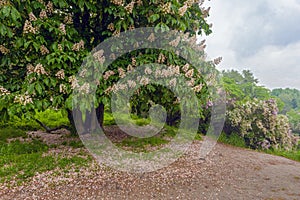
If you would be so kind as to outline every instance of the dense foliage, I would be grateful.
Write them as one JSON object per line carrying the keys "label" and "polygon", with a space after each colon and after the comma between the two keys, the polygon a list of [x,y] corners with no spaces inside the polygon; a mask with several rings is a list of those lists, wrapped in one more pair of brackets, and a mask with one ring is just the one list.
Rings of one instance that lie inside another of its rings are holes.
{"label": "dense foliage", "polygon": [[280,113],[287,115],[289,119],[291,127],[294,133],[300,134],[300,91],[296,89],[285,88],[287,89],[277,88],[279,89],[274,89],[271,94],[275,96],[283,102],[282,111],[281,109]]}
{"label": "dense foliage", "polygon": [[292,132],[287,116],[279,114],[279,109],[276,101],[281,102],[279,99],[272,98],[271,91],[261,86],[257,85],[258,81],[254,77],[252,73],[248,71],[243,71],[241,75],[238,71],[229,71],[223,72],[224,76],[223,80],[225,88],[228,94],[227,104],[228,102],[227,111],[227,117],[224,130],[227,135],[237,134],[244,139],[247,146],[256,149],[280,149],[291,150],[296,147],[298,143],[298,139]]}
{"label": "dense foliage", "polygon": [[283,114],[285,114],[291,110],[299,110],[300,108],[300,91],[296,89],[292,89],[288,88],[284,89],[280,88],[278,89],[273,89],[271,93],[274,97],[275,96],[280,99],[284,102],[284,106],[281,112]]}
{"label": "dense foliage", "polygon": [[[165,31],[173,29],[187,33],[191,36],[204,33],[208,35],[211,31],[210,26],[205,19],[208,15],[209,9],[203,8],[203,1],[199,2],[194,0],[180,1],[169,0],[163,1],[153,0],[149,1],[141,0],[136,1],[114,0],[91,0],[87,1],[61,0],[46,1],[40,0],[35,1],[7,0],[0,0],[0,9],[0,93],[1,97],[0,102],[1,117],[3,118],[14,115],[22,115],[51,108],[58,108],[70,111],[72,107],[72,91],[76,88],[86,93],[90,91],[90,84],[79,85],[75,77],[83,60],[93,48],[106,39],[113,36],[117,37],[122,31],[129,31],[139,27],[154,27],[158,30]],[[149,56],[133,54],[124,59],[122,64],[112,66],[109,72],[102,74],[110,86],[115,82],[126,72],[129,66],[135,67],[140,64],[155,60],[166,55],[151,52]],[[103,107],[108,89],[100,88],[97,92],[97,100],[94,106],[100,108],[98,113],[100,122],[104,111]],[[94,54],[95,59],[106,60],[99,51]],[[205,47],[202,42],[200,48]],[[83,71],[82,76],[87,75]],[[183,67],[180,62],[178,66]]]}

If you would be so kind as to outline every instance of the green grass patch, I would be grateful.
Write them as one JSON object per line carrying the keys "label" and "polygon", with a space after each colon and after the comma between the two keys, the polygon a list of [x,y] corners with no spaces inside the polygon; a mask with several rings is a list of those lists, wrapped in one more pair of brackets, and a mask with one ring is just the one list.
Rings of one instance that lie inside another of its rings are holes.
{"label": "green grass patch", "polygon": [[235,146],[239,147],[246,148],[246,144],[244,138],[240,137],[238,134],[234,133],[233,133],[229,135],[227,135],[223,132],[222,132],[218,139],[218,143],[219,142]]}
{"label": "green grass patch", "polygon": [[62,125],[69,125],[69,121],[67,115],[67,113],[62,110],[57,110],[49,109],[43,112],[38,112],[35,114],[35,118],[39,119],[41,121],[49,127],[58,127]]}
{"label": "green grass patch", "polygon": [[74,140],[70,141],[66,141],[62,142],[62,145],[69,146],[75,148],[80,148],[84,147],[84,145],[81,140]]}
{"label": "green grass patch", "polygon": [[[72,167],[79,168],[88,164],[92,160],[91,156],[84,156],[76,155],[66,158],[63,154],[56,156],[49,155],[43,156],[51,147],[37,139],[28,138],[24,130],[22,130],[11,128],[4,128],[0,130],[0,183],[8,182],[12,180],[16,180],[18,184],[21,184],[29,178],[33,176],[37,173],[40,173],[59,168],[61,169],[68,170]],[[80,140],[72,140],[65,144],[73,148],[77,148],[84,147]],[[17,138],[20,137],[30,139],[30,140],[21,141]],[[8,141],[8,139],[13,139],[11,138],[15,138],[15,140]]]}
{"label": "green grass patch", "polygon": [[104,122],[103,123],[105,126],[116,125],[116,123],[112,114],[112,113],[105,112],[104,115]]}
{"label": "green grass patch", "polygon": [[299,161],[300,161],[300,150],[295,151],[291,151],[275,150],[267,150],[263,151],[266,152],[266,153],[278,156],[284,157],[292,160]]}
{"label": "green grass patch", "polygon": [[[244,139],[236,134],[234,133],[228,136],[224,133],[223,134],[223,131],[218,140],[219,142],[243,148],[247,148],[247,146]],[[287,158],[292,160],[299,161],[300,161],[300,150],[291,151],[279,150],[274,149],[270,149],[268,150],[259,150],[257,151],[264,152],[270,154]]]}
{"label": "green grass patch", "polygon": [[0,156],[15,155],[28,154],[40,152],[44,152],[48,150],[48,146],[40,141],[35,139],[33,141],[29,142],[21,142],[18,140],[8,143],[4,143],[0,144]]}
{"label": "green grass patch", "polygon": [[[52,128],[61,126],[62,125],[69,125],[69,121],[67,117],[67,113],[62,110],[60,110],[48,109],[48,110],[41,112],[37,112],[32,116],[35,118],[39,120],[45,124],[47,126]],[[11,127],[24,130],[39,130],[43,128],[33,119],[29,119],[24,117],[11,116],[10,120],[5,122],[0,122],[0,127],[4,128]]]}
{"label": "green grass patch", "polygon": [[23,130],[17,129],[12,127],[8,127],[6,128],[0,129],[0,143],[2,142],[6,142],[7,140],[8,139],[22,137],[24,138],[27,137],[26,132]]}

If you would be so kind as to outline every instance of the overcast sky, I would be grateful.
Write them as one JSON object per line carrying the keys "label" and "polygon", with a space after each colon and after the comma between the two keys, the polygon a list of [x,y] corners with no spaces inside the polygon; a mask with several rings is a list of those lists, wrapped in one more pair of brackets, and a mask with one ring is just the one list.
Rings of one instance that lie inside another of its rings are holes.
{"label": "overcast sky", "polygon": [[240,71],[244,69],[248,69],[252,71],[261,84],[269,88],[287,87],[300,89],[300,0],[253,0],[249,1],[237,0],[210,0],[205,5],[211,7],[210,13],[209,22],[213,23],[213,33],[206,38],[207,42],[207,51],[209,58],[214,58],[219,56],[223,56],[223,62],[219,65],[219,69],[236,69]]}

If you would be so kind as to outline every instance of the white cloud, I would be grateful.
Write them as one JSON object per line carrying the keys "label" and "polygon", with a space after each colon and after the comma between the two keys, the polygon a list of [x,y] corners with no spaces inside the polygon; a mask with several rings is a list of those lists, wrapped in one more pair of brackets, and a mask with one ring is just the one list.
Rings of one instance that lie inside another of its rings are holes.
{"label": "white cloud", "polygon": [[254,72],[255,76],[259,78],[260,82],[270,88],[279,87],[295,87],[300,89],[300,64],[300,26],[298,26],[300,19],[300,1],[296,0],[254,0],[250,1],[232,0],[212,0],[211,2],[207,2],[206,5],[211,7],[211,16],[208,20],[214,24],[212,35],[207,37],[207,54],[212,58],[222,56],[223,61],[219,69],[249,69]]}
{"label": "white cloud", "polygon": [[261,81],[261,83],[267,86],[272,88],[277,87],[291,87],[300,88],[300,42],[293,44],[284,47],[276,46],[266,46],[254,55],[252,57],[248,57],[241,60],[241,63],[245,66],[249,66],[256,75]]}

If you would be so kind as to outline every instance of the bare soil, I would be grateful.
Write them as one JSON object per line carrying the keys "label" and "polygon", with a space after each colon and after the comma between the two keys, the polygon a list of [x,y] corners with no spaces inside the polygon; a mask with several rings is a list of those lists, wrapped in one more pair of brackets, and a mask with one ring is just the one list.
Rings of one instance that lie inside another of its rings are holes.
{"label": "bare soil", "polygon": [[116,171],[104,166],[100,166],[94,161],[87,167],[83,168],[79,171],[72,171],[67,174],[61,173],[48,172],[41,174],[37,174],[33,179],[21,186],[8,187],[7,185],[0,185],[0,199],[88,199],[192,199],[264,199],[262,200],[300,199],[300,163],[283,158],[254,151],[234,147],[222,144],[217,144],[214,149],[204,160],[199,160],[198,153],[202,141],[195,141],[188,152],[174,163],[167,167],[155,172],[140,174],[132,174]]}

